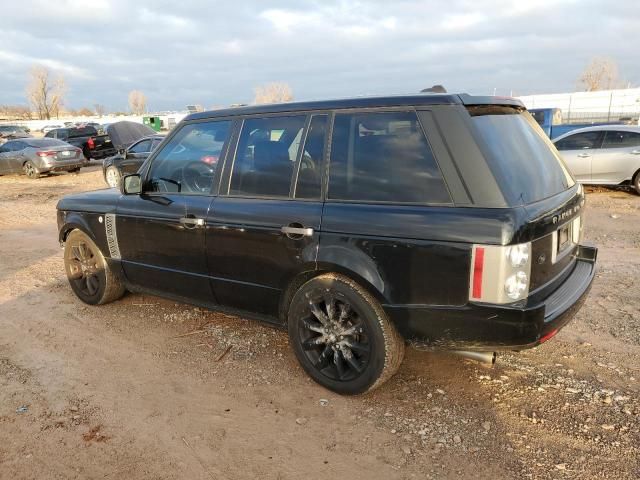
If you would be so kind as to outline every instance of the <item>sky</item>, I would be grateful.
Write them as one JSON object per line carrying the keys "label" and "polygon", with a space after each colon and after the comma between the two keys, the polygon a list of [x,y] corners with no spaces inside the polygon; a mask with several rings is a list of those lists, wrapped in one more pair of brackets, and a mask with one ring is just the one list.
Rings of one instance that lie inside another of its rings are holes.
{"label": "sky", "polygon": [[137,88],[145,93],[149,110],[183,110],[187,104],[200,104],[207,108],[253,101],[255,86],[271,82],[287,82],[298,100],[415,92],[435,84],[442,84],[451,92],[479,94],[519,95],[575,91],[580,74],[593,56],[607,56],[617,62],[621,79],[640,87],[640,0],[467,0],[275,1],[245,0],[229,1],[195,0],[22,0],[2,4],[0,28],[0,104],[26,104],[25,89],[30,68],[41,64],[64,76],[66,84],[65,106],[76,109],[100,103],[112,111],[126,111],[128,92]]}

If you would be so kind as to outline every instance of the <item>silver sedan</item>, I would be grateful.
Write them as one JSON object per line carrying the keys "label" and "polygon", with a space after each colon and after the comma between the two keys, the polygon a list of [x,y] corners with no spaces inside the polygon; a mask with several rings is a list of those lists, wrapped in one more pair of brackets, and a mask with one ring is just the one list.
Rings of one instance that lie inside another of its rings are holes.
{"label": "silver sedan", "polygon": [[24,173],[30,178],[38,178],[41,174],[60,171],[75,172],[79,171],[81,166],[86,166],[88,162],[84,156],[81,149],[60,140],[47,138],[25,138],[23,139],[11,140],[0,146],[0,175],[15,173]]}
{"label": "silver sedan", "polygon": [[640,195],[640,127],[620,125],[607,125],[577,129],[556,138],[553,142],[576,180],[585,184],[618,185],[631,184]]}

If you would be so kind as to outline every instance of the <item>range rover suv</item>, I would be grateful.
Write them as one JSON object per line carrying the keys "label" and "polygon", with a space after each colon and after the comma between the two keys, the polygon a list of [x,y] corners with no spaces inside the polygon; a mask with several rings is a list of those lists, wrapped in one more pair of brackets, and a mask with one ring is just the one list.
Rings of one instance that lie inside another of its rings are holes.
{"label": "range rover suv", "polygon": [[119,190],[111,189],[66,196],[58,204],[59,239],[64,246],[65,269],[72,289],[83,302],[99,305],[119,299],[126,291],[144,292],[265,321],[288,330],[292,348],[305,371],[319,384],[342,394],[355,394],[372,390],[391,377],[401,365],[406,343],[425,349],[447,349],[482,358],[498,350],[516,350],[536,346],[556,335],[583,302],[594,277],[597,249],[582,245],[584,194],[565,167],[555,148],[519,101],[508,98],[445,94],[418,95],[254,106],[191,114],[156,148],[136,174],[125,176]]}

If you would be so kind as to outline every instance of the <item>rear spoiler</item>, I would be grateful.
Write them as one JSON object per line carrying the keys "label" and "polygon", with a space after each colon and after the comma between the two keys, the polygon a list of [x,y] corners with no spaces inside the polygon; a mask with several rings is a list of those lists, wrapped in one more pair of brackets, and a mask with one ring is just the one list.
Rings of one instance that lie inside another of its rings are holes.
{"label": "rear spoiler", "polygon": [[460,94],[458,95],[463,105],[467,106],[478,105],[494,105],[511,106],[521,108],[525,108],[524,104],[519,100],[511,97],[491,96],[475,96],[467,94]]}

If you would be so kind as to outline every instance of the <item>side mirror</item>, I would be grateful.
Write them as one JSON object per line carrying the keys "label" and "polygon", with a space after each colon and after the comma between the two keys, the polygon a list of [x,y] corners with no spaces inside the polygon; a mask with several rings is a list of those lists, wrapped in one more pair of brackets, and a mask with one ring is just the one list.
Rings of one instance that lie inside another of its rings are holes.
{"label": "side mirror", "polygon": [[133,174],[124,176],[123,180],[120,185],[121,185],[121,193],[125,195],[129,195],[140,194],[142,190],[142,185],[141,176],[138,174]]}

